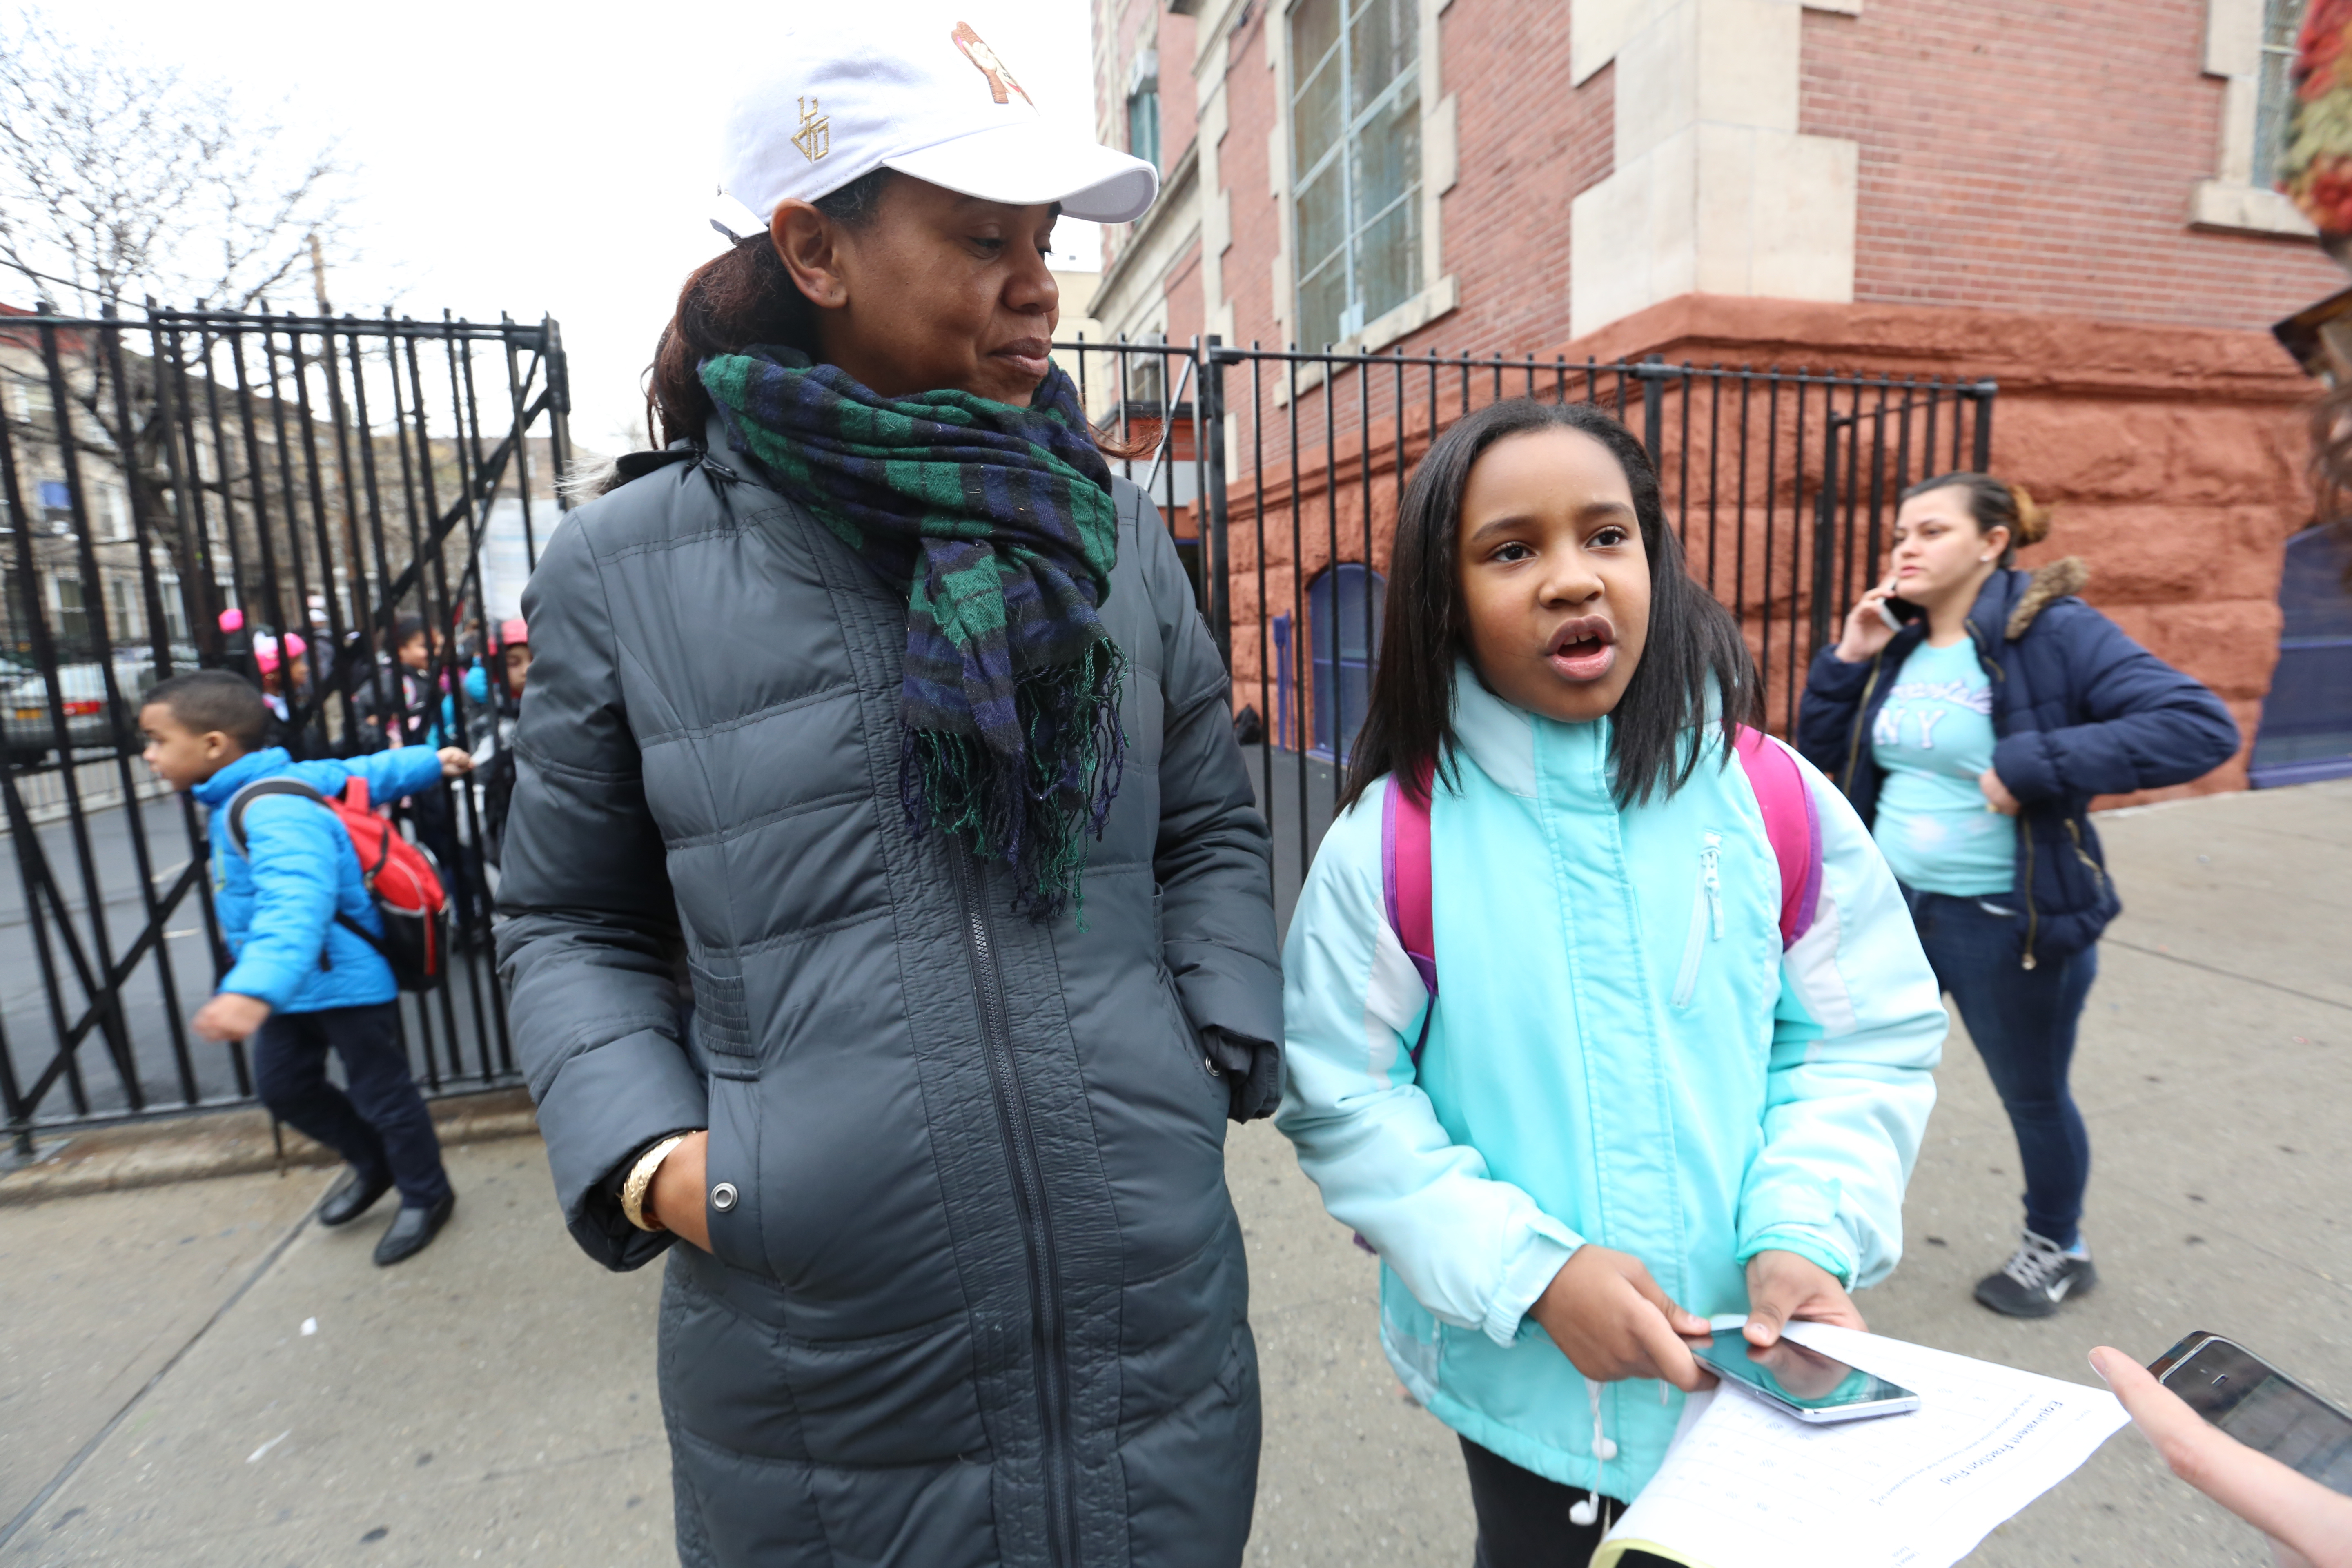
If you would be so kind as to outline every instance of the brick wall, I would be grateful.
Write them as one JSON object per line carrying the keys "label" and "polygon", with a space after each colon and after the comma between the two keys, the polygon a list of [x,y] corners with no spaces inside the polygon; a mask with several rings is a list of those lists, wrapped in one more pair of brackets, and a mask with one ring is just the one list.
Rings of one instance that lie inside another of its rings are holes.
{"label": "brick wall", "polygon": [[2192,189],[2217,173],[2224,82],[2202,72],[2208,0],[1870,0],[1859,16],[1805,14],[1801,130],[1860,142],[1856,301],[1964,305],[2217,327],[2263,327],[2345,282],[2306,239],[2192,230],[2186,225]]}

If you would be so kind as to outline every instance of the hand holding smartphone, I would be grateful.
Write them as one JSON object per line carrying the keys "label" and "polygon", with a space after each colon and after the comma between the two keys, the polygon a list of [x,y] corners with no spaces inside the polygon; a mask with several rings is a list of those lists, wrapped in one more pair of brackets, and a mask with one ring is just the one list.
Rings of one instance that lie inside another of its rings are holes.
{"label": "hand holding smartphone", "polygon": [[2147,1368],[2158,1381],[2217,1429],[2339,1493],[2352,1495],[2352,1416],[2230,1340],[2200,1330],[2185,1337]]}
{"label": "hand holding smartphone", "polygon": [[1922,617],[1925,612],[1918,605],[1894,596],[1894,580],[1890,577],[1873,585],[1855,600],[1848,614],[1836,651],[1839,658],[1848,663],[1864,662],[1882,652],[1894,635],[1906,625]]}
{"label": "hand holding smartphone", "polygon": [[1920,1404],[1916,1393],[1783,1337],[1768,1348],[1750,1344],[1742,1326],[1715,1331],[1707,1340],[1691,1342],[1693,1357],[1718,1376],[1802,1421],[1819,1425],[1916,1411]]}

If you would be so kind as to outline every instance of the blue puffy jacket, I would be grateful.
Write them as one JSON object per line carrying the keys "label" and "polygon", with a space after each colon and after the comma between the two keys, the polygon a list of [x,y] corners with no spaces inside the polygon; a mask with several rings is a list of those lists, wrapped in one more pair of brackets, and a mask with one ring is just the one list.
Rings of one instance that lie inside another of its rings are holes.
{"label": "blue puffy jacket", "polygon": [[[2072,557],[2034,571],[1998,570],[1980,591],[1966,625],[1993,692],[1994,772],[2019,803],[2016,889],[2025,903],[2020,953],[2026,967],[2090,947],[2121,908],[2087,812],[2092,797],[2189,782],[2227,762],[2239,746],[2239,731],[2224,704],[2204,686],[2146,651],[2106,617],[2074,595],[2088,578],[2081,561]],[[1839,784],[1865,823],[1872,823],[1884,771],[1875,763],[1869,737],[1898,670],[1927,634],[1924,622],[1906,627],[1873,660],[1850,664],[1824,647],[1811,667],[1797,727],[1799,750]]]}
{"label": "blue puffy jacket", "polygon": [[226,805],[242,786],[279,774],[298,779],[325,795],[338,795],[352,775],[366,779],[372,799],[385,803],[434,786],[442,775],[436,752],[416,745],[350,759],[295,763],[284,749],[274,747],[243,756],[190,792],[208,811],[215,909],[235,963],[218,989],[263,1000],[276,1012],[304,1012],[380,1004],[396,999],[397,986],[387,962],[367,942],[333,921],[338,911],[379,935],[383,927],[347,832],[327,809],[298,796],[270,795],[253,799],[242,815],[248,852],[240,855],[229,840]]}

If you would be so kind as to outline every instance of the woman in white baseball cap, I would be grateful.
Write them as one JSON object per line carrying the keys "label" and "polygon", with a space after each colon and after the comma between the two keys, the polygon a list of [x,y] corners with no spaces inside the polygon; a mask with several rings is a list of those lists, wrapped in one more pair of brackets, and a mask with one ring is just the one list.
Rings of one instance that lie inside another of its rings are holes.
{"label": "woman in white baseball cap", "polygon": [[682,1561],[692,1565],[1238,1563],[1253,1506],[1260,1422],[1240,1230],[1223,1184],[1223,1132],[1279,1099],[1281,1022],[1266,836],[1233,735],[1226,679],[1162,521],[1136,488],[1111,478],[1067,378],[1047,357],[1058,306],[1045,258],[1055,220],[1131,219],[1156,193],[1150,165],[1044,126],[1023,83],[961,16],[924,4],[839,7],[780,42],[729,115],[721,172],[729,247],[689,279],[658,350],[650,396],[667,449],[625,458],[606,495],[572,512],[542,557],[524,603],[536,649],[504,850],[501,944],[515,1029],[569,1225],[593,1258],[628,1269],[669,1249],[659,1354]]}

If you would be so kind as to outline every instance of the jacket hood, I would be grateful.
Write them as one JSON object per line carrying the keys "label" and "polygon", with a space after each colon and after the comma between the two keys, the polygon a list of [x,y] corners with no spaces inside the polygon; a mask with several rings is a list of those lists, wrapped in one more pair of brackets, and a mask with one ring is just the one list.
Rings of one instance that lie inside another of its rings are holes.
{"label": "jacket hood", "polygon": [[2007,640],[2015,641],[2022,637],[2043,608],[2062,598],[2076,595],[2088,583],[2088,568],[2079,557],[2068,557],[2036,569],[2009,615],[2003,630]]}
{"label": "jacket hood", "polygon": [[2079,557],[2068,557],[2031,571],[2006,569],[1995,573],[1981,590],[1970,614],[1988,647],[2022,639],[2042,610],[2060,600],[2076,594],[2088,583],[2088,568]]}

